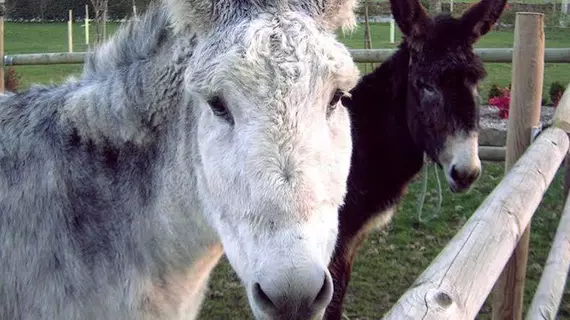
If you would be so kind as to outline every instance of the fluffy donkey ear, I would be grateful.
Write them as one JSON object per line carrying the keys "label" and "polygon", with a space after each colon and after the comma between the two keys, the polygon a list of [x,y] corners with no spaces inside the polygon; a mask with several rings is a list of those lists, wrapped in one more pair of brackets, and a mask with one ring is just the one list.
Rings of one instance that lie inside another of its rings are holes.
{"label": "fluffy donkey ear", "polygon": [[507,0],[481,0],[481,1],[473,5],[462,14],[461,20],[468,33],[469,41],[472,43],[476,42],[479,38],[487,33],[498,20],[506,6]]}
{"label": "fluffy donkey ear", "polygon": [[355,11],[357,7],[357,0],[318,0],[323,2],[323,12],[322,19],[325,25],[331,30],[335,30],[340,27],[343,31],[355,29],[354,28],[356,25],[356,20]]}
{"label": "fluffy donkey ear", "polygon": [[212,28],[214,21],[214,0],[162,0],[163,5],[168,12],[170,17],[172,26],[176,32],[180,32],[190,29],[198,34],[202,34],[207,32]]}
{"label": "fluffy donkey ear", "polygon": [[432,22],[432,19],[418,0],[390,0],[392,14],[401,31],[406,38],[421,38],[428,29]]}

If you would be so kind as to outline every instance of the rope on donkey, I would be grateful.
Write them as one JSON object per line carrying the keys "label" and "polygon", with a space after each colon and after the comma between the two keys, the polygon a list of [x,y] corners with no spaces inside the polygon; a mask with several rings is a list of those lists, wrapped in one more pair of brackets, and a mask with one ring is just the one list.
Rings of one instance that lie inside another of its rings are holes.
{"label": "rope on donkey", "polygon": [[[429,161],[425,159],[422,169],[423,180],[422,185],[422,189],[419,196],[417,210],[418,219],[420,223],[424,223],[432,220],[438,218],[440,214],[443,201],[442,189],[439,174],[438,166],[436,163]],[[438,201],[436,209],[433,215],[426,219],[422,219],[423,208],[427,192],[427,185],[429,173],[429,165],[433,166],[437,183],[438,197]]]}

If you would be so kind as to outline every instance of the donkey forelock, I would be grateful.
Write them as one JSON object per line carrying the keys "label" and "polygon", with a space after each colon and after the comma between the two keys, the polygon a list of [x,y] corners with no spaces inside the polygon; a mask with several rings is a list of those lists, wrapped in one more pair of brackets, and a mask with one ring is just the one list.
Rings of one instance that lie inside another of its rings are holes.
{"label": "donkey forelock", "polygon": [[[256,101],[261,106],[280,97],[290,96],[292,90],[298,89],[298,99],[308,96],[319,96],[326,100],[330,97],[324,90],[331,90],[330,85],[347,92],[355,83],[359,74],[346,48],[335,41],[332,35],[322,34],[322,30],[296,13],[292,12],[276,16],[269,14],[262,14],[252,20],[237,25],[218,37],[233,38],[232,42],[220,40],[215,38],[205,41],[197,48],[216,56],[213,60],[208,58],[206,54],[194,60],[187,79],[188,87],[205,94],[215,94],[223,88],[227,91],[241,91],[253,94],[261,101]],[[241,46],[234,46],[233,41],[240,42]],[[325,84],[330,87],[323,88]]]}
{"label": "donkey forelock", "polygon": [[352,30],[356,25],[356,19],[354,11],[357,5],[357,0],[276,0],[272,1],[258,0],[164,0],[170,7],[174,29],[180,31],[190,28],[197,30],[202,33],[214,27],[222,29],[225,25],[252,15],[260,11],[273,12],[294,11],[301,12],[315,19],[324,26],[332,30],[340,27],[344,30]]}

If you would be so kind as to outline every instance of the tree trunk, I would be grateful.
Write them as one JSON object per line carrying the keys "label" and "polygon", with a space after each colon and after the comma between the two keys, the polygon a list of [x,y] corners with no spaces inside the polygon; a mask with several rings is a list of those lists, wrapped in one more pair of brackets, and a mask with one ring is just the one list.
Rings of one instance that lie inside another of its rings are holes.
{"label": "tree trunk", "polygon": [[442,7],[441,0],[429,0],[429,8],[430,14],[435,15],[440,14],[442,11]]}
{"label": "tree trunk", "polygon": [[[365,25],[364,34],[365,40],[364,38],[365,49],[371,49],[372,47],[370,30],[369,15],[368,8],[369,10],[369,0],[366,0],[365,5]],[[368,64],[365,64],[365,73],[369,72],[368,71]],[[370,64],[373,70],[374,64]]]}
{"label": "tree trunk", "polygon": [[568,26],[569,18],[569,8],[570,2],[567,0],[562,0],[561,3],[561,8],[560,17],[559,21],[560,27],[565,28]]}
{"label": "tree trunk", "polygon": [[99,43],[103,41],[106,37],[106,24],[107,16],[108,0],[91,0],[92,5],[94,9],[95,15],[95,43]]}

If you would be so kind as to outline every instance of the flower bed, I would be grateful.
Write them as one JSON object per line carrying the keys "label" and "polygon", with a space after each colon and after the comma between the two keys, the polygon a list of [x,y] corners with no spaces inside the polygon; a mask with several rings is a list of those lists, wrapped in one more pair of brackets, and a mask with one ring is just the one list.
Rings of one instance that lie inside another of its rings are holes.
{"label": "flower bed", "polygon": [[[502,118],[501,110],[494,106],[484,105],[480,107],[480,121],[479,144],[485,146],[504,146],[506,143],[507,119]],[[555,108],[551,106],[543,106],[541,110],[541,121],[543,125],[549,123],[554,113]]]}

